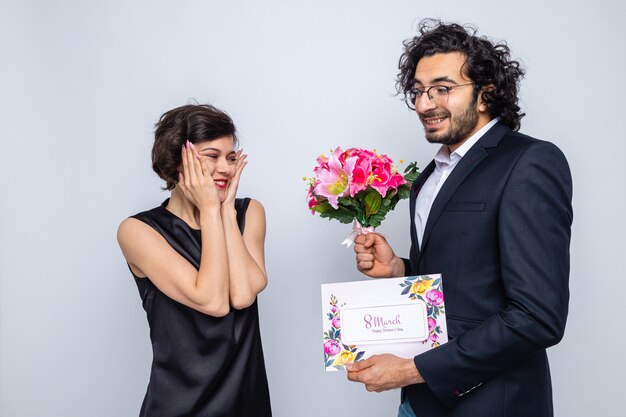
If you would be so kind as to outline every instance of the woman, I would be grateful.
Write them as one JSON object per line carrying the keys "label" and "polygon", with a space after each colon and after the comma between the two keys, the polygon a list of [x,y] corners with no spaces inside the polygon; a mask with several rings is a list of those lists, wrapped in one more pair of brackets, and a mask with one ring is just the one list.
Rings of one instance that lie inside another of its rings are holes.
{"label": "woman", "polygon": [[271,416],[269,393],[260,338],[256,297],[267,284],[264,260],[265,217],[262,205],[256,200],[235,198],[242,171],[247,163],[245,155],[235,149],[237,142],[234,123],[227,114],[210,105],[186,105],[166,112],[157,123],[152,154],[153,169],[165,182],[172,195],[158,207],[124,220],[118,229],[118,241],[137,284],[148,319],[153,349],[153,361],[150,379],[140,416]]}

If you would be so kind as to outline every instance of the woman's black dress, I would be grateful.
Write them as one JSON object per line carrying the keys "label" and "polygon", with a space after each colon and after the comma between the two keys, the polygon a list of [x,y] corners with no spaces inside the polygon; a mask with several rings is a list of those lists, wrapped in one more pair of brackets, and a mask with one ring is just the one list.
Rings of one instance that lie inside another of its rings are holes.
{"label": "woman's black dress", "polygon": [[[177,417],[181,416],[216,417],[260,417],[271,416],[269,392],[260,337],[257,302],[242,310],[232,309],[225,317],[214,317],[203,314],[171,299],[164,294],[147,278],[135,278],[144,307],[147,314],[153,351],[153,360],[148,388],[139,416],[154,417]],[[186,223],[166,209],[167,199],[160,207],[132,216],[154,228],[182,256],[198,269],[201,256],[201,231],[189,227]],[[249,199],[237,199],[236,204],[238,224],[242,233]]]}

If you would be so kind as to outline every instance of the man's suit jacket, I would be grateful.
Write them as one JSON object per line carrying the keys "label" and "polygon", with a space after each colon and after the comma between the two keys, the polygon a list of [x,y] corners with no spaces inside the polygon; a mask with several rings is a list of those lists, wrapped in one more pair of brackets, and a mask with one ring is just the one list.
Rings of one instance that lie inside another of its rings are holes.
{"label": "man's suit jacket", "polygon": [[553,415],[550,373],[545,349],[559,342],[563,336],[568,308],[569,255],[572,185],[568,164],[560,150],[551,143],[534,139],[514,131],[498,122],[465,154],[446,181],[434,201],[427,221],[421,247],[417,243],[414,221],[416,196],[427,177],[435,170],[433,161],[413,185],[410,199],[411,241],[410,259],[405,261],[406,275],[442,273],[446,307],[449,342],[414,358],[414,362],[427,383],[408,386],[404,391],[418,417],[451,416],[483,417],[494,416],[513,416],[536,417]]}

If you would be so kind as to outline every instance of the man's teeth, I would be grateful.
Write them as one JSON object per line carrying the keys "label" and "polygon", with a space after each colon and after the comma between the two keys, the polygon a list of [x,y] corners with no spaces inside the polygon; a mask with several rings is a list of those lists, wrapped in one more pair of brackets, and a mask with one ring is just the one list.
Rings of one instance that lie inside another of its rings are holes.
{"label": "man's teeth", "polygon": [[441,122],[446,118],[439,118],[435,119],[430,119],[425,121],[427,125],[428,124],[436,124]]}

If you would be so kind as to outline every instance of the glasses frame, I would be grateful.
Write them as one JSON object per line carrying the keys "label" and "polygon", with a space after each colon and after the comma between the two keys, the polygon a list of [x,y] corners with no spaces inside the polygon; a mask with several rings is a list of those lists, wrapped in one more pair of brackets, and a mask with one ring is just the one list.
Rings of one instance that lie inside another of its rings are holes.
{"label": "glasses frame", "polygon": [[[410,108],[411,106],[414,111],[415,107],[416,101],[422,97],[426,93],[432,104],[439,105],[433,100],[433,96],[431,96],[430,91],[434,88],[441,88],[446,90],[446,104],[449,95],[451,91],[459,87],[470,85],[474,85],[476,83],[470,82],[471,83],[460,84],[451,86],[439,85],[433,85],[429,87],[421,89],[416,87],[410,88],[409,92],[412,99],[410,103]],[[417,92],[419,92],[419,97],[417,93]]]}

